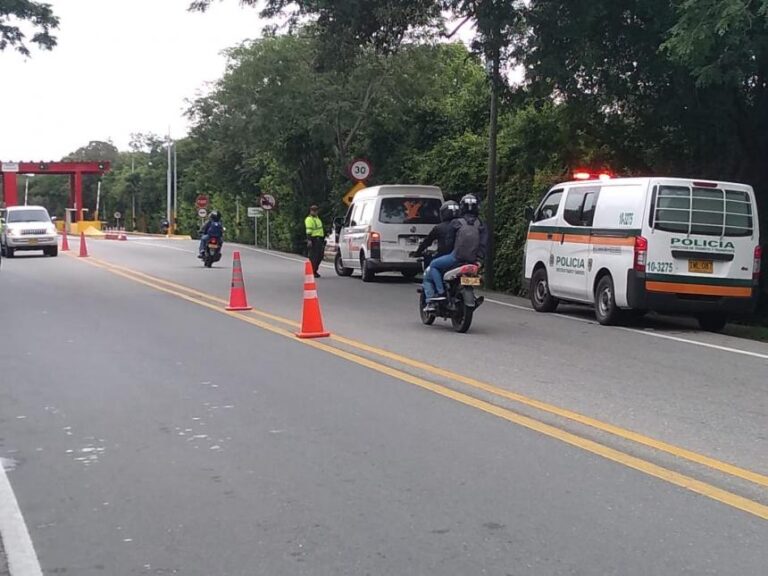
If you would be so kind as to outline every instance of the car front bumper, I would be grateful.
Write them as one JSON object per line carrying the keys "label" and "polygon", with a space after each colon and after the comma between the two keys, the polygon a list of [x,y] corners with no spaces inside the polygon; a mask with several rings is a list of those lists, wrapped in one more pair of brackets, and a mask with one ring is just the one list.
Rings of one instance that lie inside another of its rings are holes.
{"label": "car front bumper", "polygon": [[54,235],[46,235],[44,236],[7,236],[5,239],[5,245],[16,250],[33,250],[46,248],[56,246],[58,245],[58,237]]}

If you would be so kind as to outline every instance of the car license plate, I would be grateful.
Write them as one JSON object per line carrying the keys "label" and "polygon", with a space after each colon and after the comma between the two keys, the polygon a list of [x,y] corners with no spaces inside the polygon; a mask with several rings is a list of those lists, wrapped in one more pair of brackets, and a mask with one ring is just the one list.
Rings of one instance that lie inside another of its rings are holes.
{"label": "car license plate", "polygon": [[461,277],[461,285],[466,286],[479,286],[481,282],[479,277]]}
{"label": "car license plate", "polygon": [[419,237],[414,236],[410,236],[412,237],[407,238],[407,244],[410,245],[418,245],[420,241]]}
{"label": "car license plate", "polygon": [[713,274],[713,260],[688,260],[688,269],[690,273]]}
{"label": "car license plate", "polygon": [[38,239],[34,238],[30,238],[28,242],[33,245],[38,243]]}

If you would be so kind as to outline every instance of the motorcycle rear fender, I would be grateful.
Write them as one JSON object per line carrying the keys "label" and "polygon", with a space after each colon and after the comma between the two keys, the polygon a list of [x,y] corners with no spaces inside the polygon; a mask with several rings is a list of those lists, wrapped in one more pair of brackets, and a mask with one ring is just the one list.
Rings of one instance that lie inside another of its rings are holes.
{"label": "motorcycle rear fender", "polygon": [[464,303],[467,307],[471,308],[475,308],[479,306],[483,301],[477,298],[476,298],[473,287],[460,287],[460,293]]}

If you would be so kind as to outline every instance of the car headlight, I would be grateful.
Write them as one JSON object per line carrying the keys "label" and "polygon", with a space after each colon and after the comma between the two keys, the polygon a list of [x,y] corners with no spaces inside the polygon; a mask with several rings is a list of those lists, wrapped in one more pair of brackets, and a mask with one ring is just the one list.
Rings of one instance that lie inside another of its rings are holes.
{"label": "car headlight", "polygon": [[21,231],[18,229],[10,229],[8,232],[10,236],[17,237],[21,236]]}
{"label": "car headlight", "polygon": [[56,226],[52,226],[48,229],[47,233],[51,235],[56,235],[57,233],[57,229],[54,227]]}

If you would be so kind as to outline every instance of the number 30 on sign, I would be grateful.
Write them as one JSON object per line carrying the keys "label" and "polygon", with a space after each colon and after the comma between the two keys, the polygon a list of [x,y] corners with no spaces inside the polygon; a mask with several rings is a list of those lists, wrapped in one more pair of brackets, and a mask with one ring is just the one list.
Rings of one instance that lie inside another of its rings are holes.
{"label": "number 30 on sign", "polygon": [[349,167],[349,174],[351,178],[359,182],[368,179],[370,176],[372,171],[370,163],[364,159],[354,159]]}

